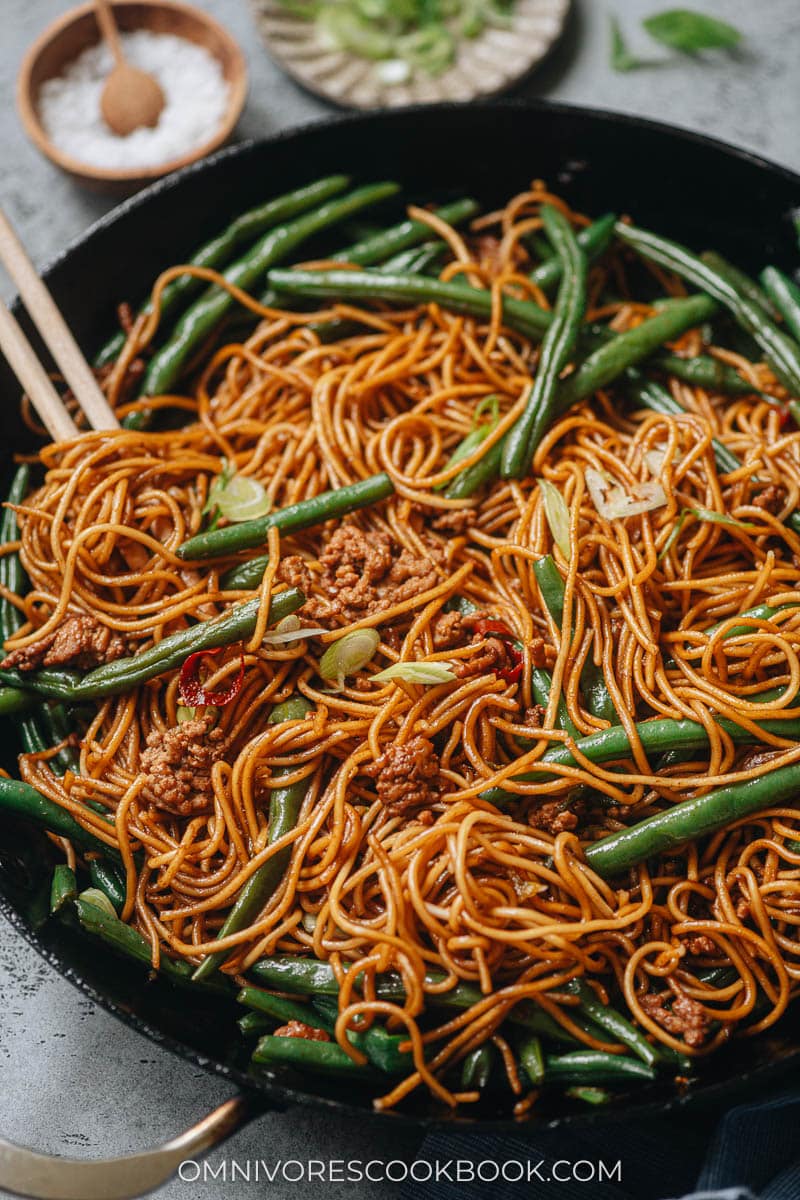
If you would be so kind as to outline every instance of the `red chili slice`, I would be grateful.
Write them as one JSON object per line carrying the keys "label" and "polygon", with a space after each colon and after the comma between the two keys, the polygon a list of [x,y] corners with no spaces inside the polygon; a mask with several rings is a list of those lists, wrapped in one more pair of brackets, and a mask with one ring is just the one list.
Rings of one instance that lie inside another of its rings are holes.
{"label": "red chili slice", "polygon": [[476,634],[481,637],[492,635],[500,637],[506,644],[507,651],[513,665],[505,668],[494,668],[496,674],[506,682],[512,683],[517,681],[521,675],[523,667],[524,657],[520,649],[514,644],[516,640],[512,630],[501,620],[489,618],[480,618],[474,622],[473,628]]}
{"label": "red chili slice", "polygon": [[495,668],[496,673],[506,682],[511,683],[516,682],[520,677],[522,672],[524,659],[522,652],[513,645],[508,643],[507,648],[508,655],[512,660],[513,666],[500,669]]}
{"label": "red chili slice", "polygon": [[236,698],[242,689],[245,671],[244,656],[240,655],[240,663],[237,675],[228,688],[217,691],[207,691],[200,679],[200,670],[204,659],[215,657],[221,651],[217,649],[195,652],[186,659],[181,668],[179,686],[179,694],[181,702],[188,707],[208,706],[223,707]]}

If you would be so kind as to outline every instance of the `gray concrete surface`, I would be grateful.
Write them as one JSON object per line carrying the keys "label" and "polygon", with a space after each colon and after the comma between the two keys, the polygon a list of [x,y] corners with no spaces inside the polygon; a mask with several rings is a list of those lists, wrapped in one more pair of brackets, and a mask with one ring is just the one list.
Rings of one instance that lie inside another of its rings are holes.
{"label": "gray concrete surface", "polygon": [[[91,1157],[143,1148],[175,1134],[225,1098],[228,1090],[219,1080],[161,1052],[93,1006],[49,968],[0,921],[0,1135],[54,1153]],[[668,5],[657,0],[577,0],[574,17],[563,43],[543,69],[523,86],[521,93],[647,115],[715,135],[800,170],[799,80],[800,8],[796,0],[703,0],[701,8],[732,21],[746,33],[746,43],[738,55],[697,61],[672,59],[657,67],[625,75],[613,74],[608,65],[608,14],[613,11],[622,19],[633,48],[666,59],[639,31],[639,18]],[[1,0],[0,59],[0,200],[20,229],[36,260],[44,262],[108,208],[105,199],[82,192],[42,160],[24,137],[13,109],[15,73],[25,48],[46,23],[67,7],[61,0]],[[242,1160],[299,1158],[413,1158],[416,1138],[362,1118],[358,1123],[298,1110],[262,1117],[211,1158],[218,1164],[223,1154]],[[278,71],[260,45],[244,0],[196,0],[232,28],[249,55],[252,81],[250,100],[239,131],[242,136],[259,136],[324,115],[327,107],[300,91]],[[191,1184],[174,1181],[157,1192],[159,1200],[202,1200],[268,1194],[278,1199],[309,1194],[301,1184]],[[331,1184],[322,1189],[329,1200],[362,1200],[379,1194],[389,1200],[398,1193],[394,1185]],[[536,172],[535,147],[531,151],[531,175]]]}

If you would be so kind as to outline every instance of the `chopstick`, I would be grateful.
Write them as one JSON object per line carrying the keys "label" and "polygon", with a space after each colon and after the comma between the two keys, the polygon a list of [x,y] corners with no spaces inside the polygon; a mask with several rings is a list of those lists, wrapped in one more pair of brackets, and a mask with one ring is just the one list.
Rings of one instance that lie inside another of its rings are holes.
{"label": "chopstick", "polygon": [[25,391],[48,432],[54,441],[68,440],[78,435],[79,431],[64,405],[59,395],[15,318],[5,304],[0,299],[0,348]]}
{"label": "chopstick", "polygon": [[[27,310],[92,427],[99,430],[119,428],[119,423],[65,321],[7,218],[0,208],[0,259],[17,287]],[[64,408],[63,417],[55,418],[51,397],[47,399],[47,417],[38,408],[37,396],[44,403],[45,392],[37,386],[37,393],[30,398],[51,435],[55,436],[48,421],[55,422],[61,427],[65,416],[72,427],[72,432],[65,436],[75,436],[77,429]],[[30,355],[35,354],[11,314],[6,312],[15,326],[15,340],[17,361],[21,353],[19,338],[24,342]],[[7,334],[12,327],[4,317],[3,328]],[[59,406],[63,409],[63,405],[57,393],[52,389]],[[32,370],[28,361],[25,370]]]}

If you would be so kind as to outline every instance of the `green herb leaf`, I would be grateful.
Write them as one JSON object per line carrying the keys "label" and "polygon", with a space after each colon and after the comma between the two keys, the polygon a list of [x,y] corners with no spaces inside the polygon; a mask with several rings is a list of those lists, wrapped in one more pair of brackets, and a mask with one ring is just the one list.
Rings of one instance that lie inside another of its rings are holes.
{"label": "green herb leaf", "polygon": [[646,64],[630,52],[627,45],[618,19],[613,14],[610,18],[611,58],[612,69],[618,72],[625,72],[636,69]]}
{"label": "green herb leaf", "polygon": [[565,559],[569,560],[570,554],[570,514],[564,498],[556,486],[551,482],[545,479],[539,479],[538,482],[542,496],[545,514],[553,538]]}
{"label": "green herb leaf", "polygon": [[738,45],[742,38],[740,31],[724,21],[689,9],[674,9],[650,16],[643,21],[643,28],[657,41],[683,53],[691,54],[710,49],[729,49]]}
{"label": "green herb leaf", "polygon": [[372,682],[388,682],[397,679],[412,683],[426,685],[433,685],[455,681],[456,676],[451,667],[444,663],[438,662],[403,662],[394,664],[382,671],[372,676]]}

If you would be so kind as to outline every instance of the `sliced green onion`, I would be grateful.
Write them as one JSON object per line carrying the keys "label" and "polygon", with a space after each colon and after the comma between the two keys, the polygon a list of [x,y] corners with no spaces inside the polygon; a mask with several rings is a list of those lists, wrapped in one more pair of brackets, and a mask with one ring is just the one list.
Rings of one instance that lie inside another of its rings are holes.
{"label": "sliced green onion", "polygon": [[330,645],[323,655],[319,665],[319,672],[322,678],[335,683],[341,689],[346,678],[361,669],[370,661],[378,647],[380,640],[378,633],[373,629],[360,629],[347,634]]}
{"label": "sliced green onion", "polygon": [[[474,410],[472,427],[470,431],[459,444],[453,452],[445,465],[446,470],[460,462],[478,448],[495,429],[500,419],[500,401],[497,395],[492,394],[483,398]],[[440,491],[449,487],[452,481],[448,481],[435,485],[435,490]],[[490,413],[490,418],[488,422],[480,424],[479,419],[487,409]]]}
{"label": "sliced green onion", "polygon": [[118,915],[113,905],[105,893],[96,888],[89,888],[80,893],[79,899],[99,909],[114,919],[118,919]]}
{"label": "sliced green onion", "polygon": [[320,626],[303,626],[297,614],[290,614],[279,622],[275,629],[266,633],[263,639],[264,643],[269,646],[279,646],[327,633],[328,630]]}
{"label": "sliced green onion", "polygon": [[757,531],[757,526],[717,512],[713,510],[708,510],[704,508],[690,508],[684,511],[686,511],[702,521],[729,526],[745,531],[750,532]]}
{"label": "sliced green onion", "polygon": [[392,665],[371,677],[373,682],[388,682],[398,679],[415,684],[430,685],[452,682],[457,678],[451,667],[444,663],[436,662],[401,662]]}
{"label": "sliced green onion", "polygon": [[570,560],[570,515],[566,502],[557,487],[551,482],[545,479],[539,479],[538,482],[542,496],[545,514],[553,538],[565,559]]}
{"label": "sliced green onion", "polygon": [[211,511],[215,509],[228,520],[235,523],[258,519],[269,514],[272,506],[263,486],[259,481],[249,476],[237,475],[230,464],[226,464],[225,468],[210,486],[205,511]]}
{"label": "sliced green onion", "polygon": [[177,724],[183,724],[195,719],[196,713],[196,708],[182,705],[178,705],[176,708],[176,718]]}
{"label": "sliced green onion", "polygon": [[683,509],[680,513],[664,545],[659,553],[657,561],[661,561],[669,552],[679,536],[684,523],[688,514],[688,509]]}
{"label": "sliced green onion", "polygon": [[681,510],[676,522],[658,556],[659,563],[668,554],[679,535],[687,517],[691,515],[700,521],[723,525],[739,529],[746,532],[758,532],[758,526],[737,519],[725,514],[699,507],[686,507]]}

